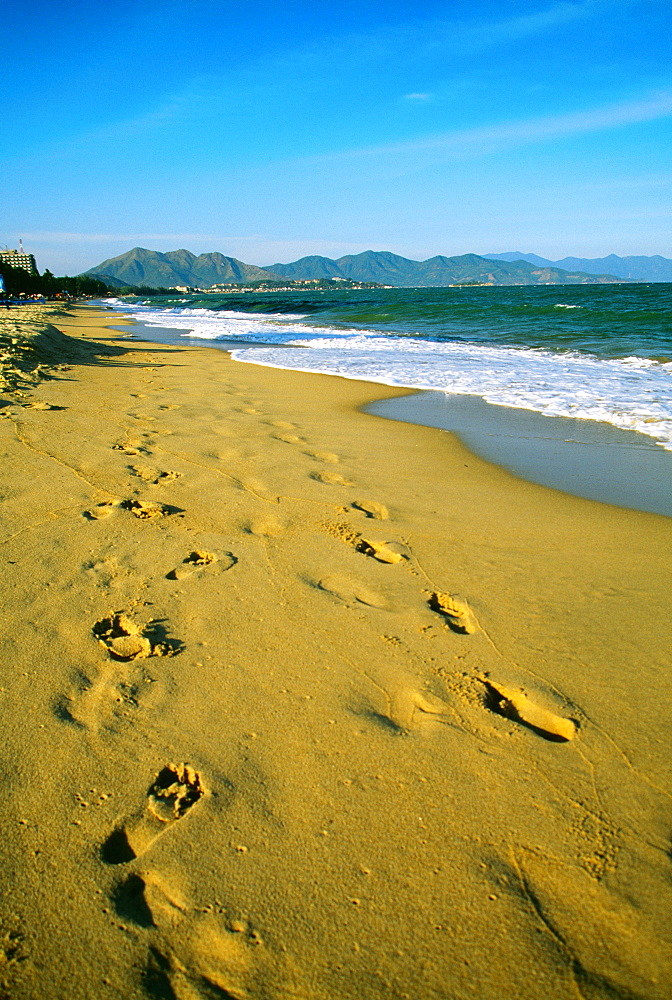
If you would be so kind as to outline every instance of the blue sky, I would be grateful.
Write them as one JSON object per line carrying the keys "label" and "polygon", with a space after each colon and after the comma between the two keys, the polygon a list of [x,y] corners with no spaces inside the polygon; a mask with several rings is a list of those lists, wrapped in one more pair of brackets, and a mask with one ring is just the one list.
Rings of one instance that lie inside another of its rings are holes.
{"label": "blue sky", "polygon": [[442,2],[289,0],[283,4],[244,0],[115,0],[111,3],[5,0],[3,110],[0,137],[0,243],[15,246],[20,236],[43,268],[74,274],[137,245],[163,251],[184,247],[197,253],[217,250],[257,265],[290,260],[311,252],[332,256],[382,248],[421,260],[436,253],[531,251],[545,256],[672,253],[670,218],[672,167],[672,4],[658,0],[446,0]]}

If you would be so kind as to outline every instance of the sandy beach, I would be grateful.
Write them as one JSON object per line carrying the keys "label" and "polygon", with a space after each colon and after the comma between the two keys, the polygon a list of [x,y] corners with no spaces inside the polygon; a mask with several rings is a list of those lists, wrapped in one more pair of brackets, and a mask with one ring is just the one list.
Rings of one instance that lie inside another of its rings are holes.
{"label": "sandy beach", "polygon": [[670,767],[672,519],[584,500],[523,481],[474,456],[447,431],[386,420],[359,411],[365,403],[406,393],[376,384],[236,363],[223,351],[128,341],[117,329],[121,316],[88,306],[15,308],[0,317],[1,566],[0,695],[4,773],[0,873],[0,997],[15,1000],[213,1000],[403,1000],[663,1000],[672,996],[672,775]]}

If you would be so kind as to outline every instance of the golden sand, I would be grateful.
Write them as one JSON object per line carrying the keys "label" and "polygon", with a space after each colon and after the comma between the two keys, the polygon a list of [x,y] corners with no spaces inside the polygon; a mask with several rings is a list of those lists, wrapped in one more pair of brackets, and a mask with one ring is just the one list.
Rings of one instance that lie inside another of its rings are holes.
{"label": "golden sand", "polygon": [[238,364],[221,351],[130,342],[106,326],[122,322],[89,306],[59,311],[29,306],[1,317],[0,451],[2,455],[0,695],[4,779],[0,847],[0,997],[81,1000],[144,998],[285,1000],[528,1000],[659,1000],[672,996],[670,567],[672,519],[592,503],[523,482],[473,456],[448,432],[386,421],[358,411],[362,403],[397,393],[379,385]]}

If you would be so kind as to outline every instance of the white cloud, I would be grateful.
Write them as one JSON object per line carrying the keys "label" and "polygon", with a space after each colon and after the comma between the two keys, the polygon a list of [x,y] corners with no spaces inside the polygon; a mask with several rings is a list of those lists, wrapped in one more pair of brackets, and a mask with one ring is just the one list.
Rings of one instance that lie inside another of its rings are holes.
{"label": "white cloud", "polygon": [[672,93],[663,93],[640,100],[619,103],[599,108],[453,131],[398,143],[355,149],[313,158],[317,161],[369,157],[390,157],[400,154],[434,153],[448,158],[491,153],[501,149],[576,135],[592,133],[672,116]]}
{"label": "white cloud", "polygon": [[434,95],[430,93],[410,93],[403,96],[405,100],[425,102],[431,100]]}
{"label": "white cloud", "polygon": [[562,2],[553,4],[546,9],[530,14],[516,15],[502,21],[474,23],[465,23],[459,33],[459,38],[462,46],[467,46],[472,50],[482,50],[513,41],[518,41],[542,33],[554,30],[561,26],[583,18],[594,16],[603,5],[602,0],[578,0],[578,2]]}

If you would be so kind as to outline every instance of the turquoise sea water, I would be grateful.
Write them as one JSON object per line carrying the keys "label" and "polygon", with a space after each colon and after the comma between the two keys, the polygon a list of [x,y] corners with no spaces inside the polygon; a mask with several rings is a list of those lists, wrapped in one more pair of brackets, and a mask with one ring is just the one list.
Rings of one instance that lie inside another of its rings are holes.
{"label": "turquoise sea water", "polygon": [[179,329],[183,336],[223,344],[233,351],[236,360],[277,367],[320,372],[455,395],[478,396],[490,403],[548,415],[600,421],[647,436],[652,442],[672,451],[672,284],[619,285],[421,288],[226,294],[115,302],[114,307],[151,326]]}

